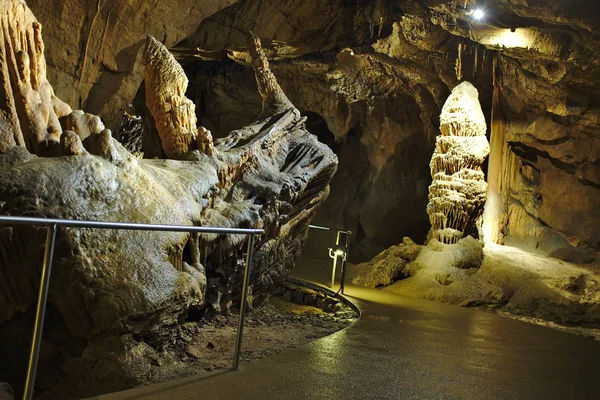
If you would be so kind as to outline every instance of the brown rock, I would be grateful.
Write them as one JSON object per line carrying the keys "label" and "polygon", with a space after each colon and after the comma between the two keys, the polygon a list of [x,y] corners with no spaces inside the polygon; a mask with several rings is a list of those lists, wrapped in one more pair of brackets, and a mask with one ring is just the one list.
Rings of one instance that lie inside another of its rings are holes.
{"label": "brown rock", "polygon": [[200,3],[194,0],[179,1],[175,8],[172,2],[163,0],[152,3],[142,0],[124,2],[115,0],[96,4],[85,0],[29,0],[27,4],[45,27],[44,35],[47,42],[48,75],[58,95],[70,104],[94,114],[102,115],[108,127],[115,128],[119,122],[126,103],[132,100],[139,88],[143,78],[142,53],[145,36],[151,35],[159,39],[167,47],[171,47],[194,31],[203,19],[220,10],[234,4],[237,0],[211,0]]}

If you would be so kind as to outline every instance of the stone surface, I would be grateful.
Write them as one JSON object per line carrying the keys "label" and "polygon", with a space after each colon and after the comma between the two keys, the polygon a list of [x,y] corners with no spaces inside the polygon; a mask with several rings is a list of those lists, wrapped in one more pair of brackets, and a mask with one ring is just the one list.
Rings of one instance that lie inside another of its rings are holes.
{"label": "stone surface", "polygon": [[489,145],[486,136],[486,126],[484,116],[479,103],[477,89],[466,80],[454,88],[445,103],[440,116],[440,127],[441,135],[436,138],[436,147],[430,162],[431,174],[433,181],[429,188],[429,201],[427,209],[431,224],[430,237],[451,245],[467,235],[477,236],[479,220],[486,200],[487,186],[481,166],[489,152]]}
{"label": "stone surface", "polygon": [[[6,142],[6,150],[0,154],[0,209],[2,214],[107,221],[123,221],[172,225],[263,228],[266,232],[256,239],[254,260],[250,280],[250,306],[260,302],[285,279],[298,256],[315,211],[328,195],[328,186],[338,164],[335,154],[306,130],[305,119],[285,97],[270,69],[257,36],[250,36],[257,83],[268,82],[269,90],[260,90],[265,106],[259,119],[216,142],[213,147],[206,129],[187,143],[180,139],[196,128],[193,104],[184,96],[184,73],[162,45],[149,38],[149,53],[163,57],[159,61],[147,56],[148,95],[154,115],[167,114],[175,131],[167,131],[162,143],[186,144],[187,148],[165,145],[166,152],[182,160],[139,159],[127,151],[95,115],[69,109],[61,125],[45,130],[62,151],[63,157],[42,157],[38,144],[52,140],[38,135],[42,130],[27,133],[30,142]],[[99,371],[119,370],[124,385],[147,373],[155,351],[171,327],[184,320],[188,313],[227,314],[239,305],[247,240],[244,235],[199,234],[67,228],[58,230],[49,301],[51,320],[46,323],[44,347],[52,349],[53,356],[42,361],[38,375],[47,377],[40,390],[55,379],[61,379],[62,365],[70,359],[97,359]],[[0,377],[19,382],[21,369],[12,366],[26,364],[28,344],[18,332],[29,330],[36,302],[45,229],[26,226],[5,226],[0,229],[0,331],[12,339],[0,343]],[[17,120],[4,119],[4,124],[23,127],[54,127],[52,119],[45,118],[60,109],[48,107],[58,103],[51,99],[52,89],[44,78],[45,61],[39,57],[29,82],[26,68],[13,69],[5,64],[0,65],[3,76],[9,75],[4,94],[19,96],[25,83],[37,81],[48,85],[37,99],[23,96],[25,108],[42,104],[51,114],[36,109],[22,113],[14,101],[2,105],[2,115],[17,115]],[[16,59],[24,54],[14,47],[13,39],[31,36],[35,41],[20,42],[30,53],[42,48],[39,26],[23,2],[8,0],[1,16],[4,30],[10,33],[0,47],[5,58]],[[13,23],[13,15],[30,18],[33,22]],[[176,130],[188,126],[186,134]],[[193,143],[200,149],[190,151]],[[154,349],[142,340],[154,343]]]}
{"label": "stone surface", "polygon": [[4,382],[0,382],[0,400],[12,400],[14,399],[14,395],[13,391],[11,387],[8,383]]}
{"label": "stone surface", "polygon": [[404,272],[407,264],[415,260],[421,250],[421,246],[417,245],[408,238],[404,238],[403,243],[389,248],[380,253],[368,262],[353,266],[350,270],[349,278],[353,284],[373,288],[388,286],[394,282],[406,277]]}
{"label": "stone surface", "polygon": [[156,127],[161,138],[163,148],[168,158],[176,158],[196,148],[199,141],[202,153],[212,155],[214,151],[211,132],[203,128],[198,129],[194,103],[185,96],[188,83],[188,79],[180,65],[162,44],[152,37],[148,35],[143,60],[145,67],[145,83],[146,103],[152,114]]}
{"label": "stone surface", "polygon": [[[422,242],[427,232],[427,187],[431,181],[427,169],[429,155],[433,150],[442,104],[458,81],[457,73],[478,88],[485,118],[491,126],[494,99],[494,126],[486,133],[492,145],[489,172],[494,216],[487,220],[488,239],[501,241],[504,234],[539,244],[551,251],[578,243],[581,248],[598,249],[597,190],[597,138],[599,70],[597,35],[600,12],[596,1],[529,3],[505,0],[488,4],[489,19],[476,22],[469,15],[476,1],[381,2],[342,3],[306,1],[242,2],[205,20],[195,34],[182,44],[190,51],[180,53],[185,63],[191,63],[190,53],[217,62],[195,62],[196,80],[194,84],[200,120],[217,135],[244,125],[261,102],[248,86],[248,71],[225,60],[245,58],[241,32],[251,29],[266,38],[267,55],[275,60],[273,70],[293,102],[310,113],[308,122],[319,128],[319,137],[333,148],[340,158],[339,172],[332,183],[332,194],[315,220],[321,224],[353,230],[353,262],[368,259],[407,234]],[[567,211],[552,197],[560,193],[580,193],[572,198],[578,213]],[[517,173],[522,167],[525,174],[544,183],[544,188],[522,184]],[[569,223],[581,219],[581,211],[586,210],[585,224]],[[526,193],[528,206],[518,205]],[[517,205],[521,211],[508,218]]]}
{"label": "stone surface", "polygon": [[132,101],[143,79],[142,52],[146,36],[151,35],[170,47],[174,45],[195,31],[203,19],[235,3],[235,0],[211,0],[200,3],[194,0],[179,1],[175,7],[171,1],[162,0],[150,3],[144,0],[123,2],[116,0],[93,2],[85,0],[28,0],[27,4],[45,27],[44,36],[47,43],[48,76],[58,96],[74,107],[83,109],[94,114],[101,115],[109,128],[115,130],[120,122],[127,103]]}

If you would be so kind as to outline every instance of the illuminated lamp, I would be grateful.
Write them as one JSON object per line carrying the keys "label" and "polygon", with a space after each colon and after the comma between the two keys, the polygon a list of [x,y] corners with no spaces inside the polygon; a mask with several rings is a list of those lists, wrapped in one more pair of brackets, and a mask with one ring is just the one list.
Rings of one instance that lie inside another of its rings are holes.
{"label": "illuminated lamp", "polygon": [[481,9],[475,9],[472,14],[473,18],[477,20],[480,20],[484,18],[485,14],[485,12]]}

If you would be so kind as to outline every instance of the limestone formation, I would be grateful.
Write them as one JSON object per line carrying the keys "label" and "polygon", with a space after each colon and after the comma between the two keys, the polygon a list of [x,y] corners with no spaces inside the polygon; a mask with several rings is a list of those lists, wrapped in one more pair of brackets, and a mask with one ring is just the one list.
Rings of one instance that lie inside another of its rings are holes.
{"label": "limestone formation", "polygon": [[261,115],[278,114],[292,107],[291,103],[277,82],[276,78],[270,70],[268,61],[264,53],[259,39],[253,34],[251,34],[252,41],[249,46],[250,54],[252,60],[252,64],[257,74],[257,84],[259,93],[262,99],[262,110]]}
{"label": "limestone formation", "polygon": [[433,181],[429,189],[429,202],[427,210],[432,226],[429,235],[443,243],[453,244],[463,237],[469,235],[477,237],[477,223],[483,211],[487,192],[487,186],[481,166],[490,151],[486,136],[486,123],[479,103],[477,90],[473,85],[465,81],[453,89],[452,93],[444,105],[440,118],[440,130],[442,134],[436,141],[436,146],[430,165]]}
{"label": "limestone formation", "polygon": [[[26,147],[30,152],[42,156],[70,155],[84,153],[79,142],[92,144],[98,140],[90,137],[97,134],[110,135],[110,131],[106,129],[99,117],[79,110],[73,111],[70,106],[57,97],[46,76],[46,65],[42,35],[42,28],[24,2],[13,0],[5,0],[0,3],[2,38],[0,45],[1,62],[0,67],[1,84],[3,96],[0,105],[5,128],[0,136],[0,149],[7,150],[15,145]],[[72,134],[66,140],[62,140],[63,130],[74,132],[79,136],[79,141],[73,139]],[[107,153],[100,147],[91,144],[90,152],[101,155]]]}
{"label": "limestone formation", "polygon": [[41,26],[24,3],[17,1],[3,1],[0,5],[2,37],[0,45],[1,63],[1,84],[4,95],[0,106],[3,111],[3,116],[9,131],[13,134],[3,136],[0,147],[6,149],[16,145],[25,146],[35,153],[42,153],[59,143],[62,130],[58,119],[69,113],[71,109],[56,97],[46,78],[46,68],[44,56],[44,46],[41,36]]}
{"label": "limestone formation", "polygon": [[170,48],[196,30],[201,21],[218,11],[235,4],[238,0],[205,0],[200,3],[196,0],[160,0],[152,2],[145,0],[117,1],[113,0],[97,2],[86,0],[27,0],[26,2],[44,28],[48,66],[48,77],[57,95],[73,107],[101,116],[107,128],[117,132],[125,104],[133,99],[144,78],[142,55],[144,47],[144,38],[148,35],[158,38],[166,47]]}
{"label": "limestone formation", "polygon": [[[317,217],[322,225],[342,226],[362,234],[353,236],[352,260],[365,261],[407,234],[419,242],[425,239],[429,225],[426,209],[428,187],[431,180],[428,166],[437,136],[441,107],[457,82],[455,63],[460,54],[462,75],[478,89],[484,114],[489,118],[494,80],[499,100],[495,113],[506,134],[491,148],[498,156],[488,167],[501,173],[489,175],[488,184],[497,186],[497,236],[518,236],[518,240],[531,240],[531,245],[600,248],[600,209],[597,124],[600,59],[600,46],[593,33],[599,30],[600,8],[594,0],[532,2],[488,1],[490,19],[475,22],[469,13],[476,1],[436,1],[388,2],[373,0],[359,2],[300,0],[296,2],[240,0],[236,5],[204,20],[196,33],[182,42],[179,54],[187,50],[186,64],[198,71],[191,92],[196,94],[197,105],[202,105],[201,123],[218,135],[247,124],[262,105],[246,70],[227,60],[231,49],[244,48],[248,29],[262,37],[274,73],[291,101],[300,109],[308,111],[308,124],[340,154],[339,172],[332,182],[333,191]],[[577,209],[567,209],[559,204],[568,196]],[[197,61],[208,52],[215,62]],[[377,36],[382,18],[381,38]]]}
{"label": "limestone formation", "polygon": [[[147,55],[148,101],[158,124],[162,124],[165,149],[180,160],[138,159],[126,150],[96,116],[60,106],[44,76],[45,64],[39,53],[28,82],[25,75],[12,75],[12,64],[1,64],[3,83],[0,131],[4,140],[0,157],[0,213],[4,215],[24,215],[89,220],[125,221],[196,226],[241,227],[263,228],[266,233],[256,240],[250,290],[253,305],[261,302],[287,277],[303,245],[310,221],[329,193],[329,183],[336,170],[337,159],[334,153],[306,130],[305,119],[284,95],[269,67],[257,37],[251,37],[253,63],[258,84],[268,82],[269,88],[260,92],[268,106],[259,119],[212,144],[209,130],[196,128],[193,105],[184,95],[186,78],[162,45],[150,37]],[[206,315],[228,313],[239,304],[247,238],[241,235],[194,235],[175,233],[81,229],[59,229],[49,299],[50,314],[57,316],[46,324],[44,338],[62,337],[60,341],[49,345],[60,354],[42,368],[58,372],[67,358],[80,367],[70,370],[70,379],[80,398],[89,393],[89,381],[102,381],[105,390],[116,389],[119,378],[109,374],[127,374],[138,380],[137,369],[125,363],[104,377],[93,376],[94,366],[127,358],[131,347],[121,348],[118,357],[90,350],[107,341],[150,341],[158,346],[189,312],[201,312]],[[0,334],[12,340],[2,340],[0,354],[11,362],[0,362],[0,380],[18,381],[14,366],[25,363],[28,344],[17,334],[23,321],[30,321],[35,307],[45,230],[28,226],[1,227],[0,232]],[[39,25],[21,0],[0,1],[5,39],[0,55],[16,61],[18,53],[11,38],[38,37],[38,47],[26,47],[31,52],[43,50]],[[44,157],[39,145],[56,140],[57,157]],[[51,128],[45,137],[37,129],[27,138],[38,147],[29,147],[24,127]],[[33,94],[25,99],[21,94],[24,83],[29,83]],[[14,71],[26,71],[26,58],[21,57],[23,67]],[[78,375],[82,370],[91,373],[86,379]],[[42,93],[39,86],[31,82],[46,82]],[[15,16],[27,23],[13,23]]]}
{"label": "limestone formation", "polygon": [[199,130],[196,126],[197,120],[195,113],[195,105],[185,95],[188,84],[188,79],[180,65],[163,45],[152,37],[148,35],[144,53],[146,96],[146,102],[155,120],[156,126],[160,135],[165,153],[170,158],[176,158],[193,149],[199,144],[201,150],[208,155],[212,155],[213,151],[212,137],[209,131],[203,128]]}

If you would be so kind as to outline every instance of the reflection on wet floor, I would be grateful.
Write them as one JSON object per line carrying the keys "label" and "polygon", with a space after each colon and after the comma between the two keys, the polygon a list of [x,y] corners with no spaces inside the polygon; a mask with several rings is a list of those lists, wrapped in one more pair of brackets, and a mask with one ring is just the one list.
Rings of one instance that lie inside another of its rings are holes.
{"label": "reflection on wet floor", "polygon": [[[245,365],[238,371],[199,381],[189,380],[166,383],[100,397],[97,399],[197,399],[200,392],[203,398],[231,399],[476,399],[597,399],[598,361],[600,357],[600,342],[513,320],[491,313],[405,297],[373,289],[348,286],[346,294],[361,310],[362,318],[352,326],[303,346]],[[324,268],[318,266],[302,271],[295,271],[293,275],[317,281],[328,278],[326,273],[319,274]]]}

